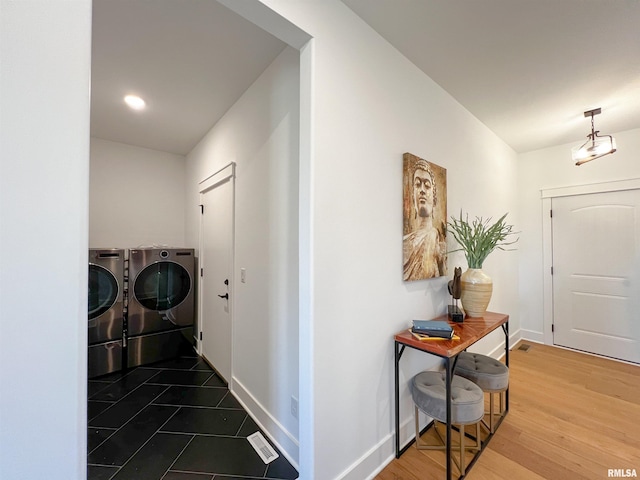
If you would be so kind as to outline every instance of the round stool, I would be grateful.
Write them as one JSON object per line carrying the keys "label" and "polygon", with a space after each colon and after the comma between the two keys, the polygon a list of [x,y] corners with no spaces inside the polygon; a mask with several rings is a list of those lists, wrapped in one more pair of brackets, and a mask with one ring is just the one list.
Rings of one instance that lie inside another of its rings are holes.
{"label": "round stool", "polygon": [[494,433],[494,394],[499,393],[500,409],[499,413],[500,417],[504,413],[503,406],[503,393],[507,390],[509,383],[509,371],[508,367],[494,358],[481,354],[466,352],[461,352],[458,356],[454,373],[471,381],[479,387],[485,392],[489,393],[490,400],[489,415],[489,425],[485,425],[491,433]]}
{"label": "round stool", "polygon": [[[454,374],[451,384],[451,424],[459,425],[460,437],[460,463],[456,462],[461,474],[465,472],[465,447],[464,443],[465,435],[465,425],[476,424],[476,445],[470,448],[477,450],[481,448],[480,427],[480,422],[484,416],[484,397],[483,392],[475,383]],[[410,389],[415,406],[414,410],[416,434],[416,449],[443,449],[443,445],[435,446],[420,443],[418,411],[422,411],[433,419],[442,423],[446,423],[446,394],[445,373],[436,371],[424,371],[414,376],[410,382]],[[444,445],[444,442],[434,423],[434,430]]]}

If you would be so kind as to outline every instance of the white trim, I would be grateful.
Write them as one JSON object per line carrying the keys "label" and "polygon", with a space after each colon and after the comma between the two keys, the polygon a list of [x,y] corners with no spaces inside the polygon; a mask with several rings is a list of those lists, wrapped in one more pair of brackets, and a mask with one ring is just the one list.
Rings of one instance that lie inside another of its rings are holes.
{"label": "white trim", "polygon": [[202,194],[214,187],[220,183],[232,177],[235,177],[236,164],[235,162],[231,162],[226,165],[199,182],[199,193]]}
{"label": "white trim", "polygon": [[[505,343],[502,339],[499,344],[495,348],[489,352],[484,354],[495,359],[500,360],[504,357],[506,353],[505,348]],[[521,338],[521,329],[518,329],[517,331],[509,334],[509,350],[512,350],[513,348]]]}
{"label": "white trim", "polygon": [[[373,479],[381,471],[394,459],[393,448],[393,444],[394,434],[387,435],[379,442],[365,453],[349,467],[336,477],[336,480],[359,480],[365,478],[369,480]],[[408,423],[413,424],[413,416]],[[389,450],[393,451],[389,456],[388,452]],[[411,436],[414,438],[415,434]]]}
{"label": "white trim", "polygon": [[217,1],[247,20],[281,40],[299,51],[311,37],[307,33],[263,3],[258,1],[218,0]]}
{"label": "white trim", "polygon": [[580,354],[583,354],[595,357],[620,363],[627,364],[633,366],[639,366],[639,364],[625,360],[599,354],[595,353],[564,346],[558,345],[550,345],[553,347],[573,352]]}
{"label": "white trim", "polygon": [[543,333],[530,330],[523,330],[525,329],[521,330],[522,334],[522,335],[521,339],[524,340],[534,342],[534,343],[545,344]]}
{"label": "white trim", "polygon": [[298,227],[299,231],[299,321],[298,346],[299,358],[298,387],[299,409],[298,423],[300,444],[299,461],[300,466],[298,470],[301,478],[314,480],[316,467],[316,430],[315,426],[316,412],[315,366],[314,319],[315,304],[314,289],[314,210],[314,177],[315,161],[314,152],[316,148],[313,123],[315,106],[314,79],[315,43],[311,38],[300,51],[300,124],[299,197]]}
{"label": "white trim", "polygon": [[[236,209],[235,192],[236,163],[232,161],[208,176],[199,182],[199,199],[202,209],[203,199],[203,195],[212,189],[227,181],[231,181],[232,210],[231,214],[230,265],[229,277],[231,297],[229,304],[229,315],[231,323],[231,353],[230,378],[225,380],[228,380],[230,390],[233,385],[233,349],[235,334],[235,324],[234,320],[235,304],[235,296],[233,293],[235,289],[235,213]],[[203,308],[203,297],[201,277],[199,269],[203,267],[204,261],[203,215],[201,214],[199,220],[199,247],[198,270],[196,273],[198,280],[198,294],[197,317],[198,321],[197,336],[197,346],[196,350],[199,356],[203,355],[201,338],[203,330],[202,314]]]}
{"label": "white trim", "polygon": [[275,445],[296,470],[299,470],[299,466],[296,460],[299,454],[299,443],[295,436],[290,432],[274,417],[269,412],[243,385],[235,376],[229,390],[257,424]]}
{"label": "white trim", "polygon": [[640,178],[636,178],[634,179],[626,179],[617,181],[580,185],[560,187],[544,189],[541,190],[541,198],[550,198],[595,193],[609,192],[636,189],[640,189]]}
{"label": "white trim", "polygon": [[552,330],[553,320],[553,280],[551,270],[553,264],[552,245],[553,247],[552,236],[552,218],[551,216],[552,198],[543,198],[541,211],[542,219],[543,247],[543,333],[542,331],[544,344],[553,345],[553,334]]}
{"label": "white trim", "polygon": [[[336,477],[336,480],[362,480],[360,479],[373,480],[395,457],[395,433],[391,432],[383,437],[380,441],[366,452]],[[415,433],[413,408],[411,408],[411,414],[400,424],[401,449],[405,447],[415,439]],[[420,425],[427,425],[432,419],[421,413],[421,417],[425,421]]]}

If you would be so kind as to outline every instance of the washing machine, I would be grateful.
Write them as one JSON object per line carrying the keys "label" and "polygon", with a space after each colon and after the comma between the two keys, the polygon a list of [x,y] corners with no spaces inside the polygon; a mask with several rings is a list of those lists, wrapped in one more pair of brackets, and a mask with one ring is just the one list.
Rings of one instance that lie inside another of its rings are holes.
{"label": "washing machine", "polygon": [[88,376],[91,378],[120,370],[123,366],[124,278],[125,266],[125,249],[89,249],[88,281]]}
{"label": "washing machine", "polygon": [[194,278],[195,261],[193,249],[167,248],[129,249],[127,353],[127,367],[143,365],[178,356],[187,351],[193,352],[193,333],[195,309]]}

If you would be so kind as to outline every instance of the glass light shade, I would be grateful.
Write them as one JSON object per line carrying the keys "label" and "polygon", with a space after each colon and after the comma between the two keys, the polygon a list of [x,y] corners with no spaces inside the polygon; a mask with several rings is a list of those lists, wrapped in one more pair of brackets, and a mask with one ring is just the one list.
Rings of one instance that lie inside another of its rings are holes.
{"label": "glass light shade", "polygon": [[602,136],[598,136],[596,132],[593,136],[589,134],[587,142],[586,141],[583,145],[572,148],[572,158],[576,163],[577,166],[608,154],[614,153],[616,150],[616,143],[614,138],[610,135]]}

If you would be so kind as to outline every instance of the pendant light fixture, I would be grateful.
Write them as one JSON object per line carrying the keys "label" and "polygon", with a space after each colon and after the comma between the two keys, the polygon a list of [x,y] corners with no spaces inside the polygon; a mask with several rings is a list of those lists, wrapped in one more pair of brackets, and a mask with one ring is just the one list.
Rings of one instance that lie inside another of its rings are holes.
{"label": "pendant light fixture", "polygon": [[594,126],[594,121],[593,117],[601,113],[601,107],[583,112],[585,117],[591,117],[591,132],[587,137],[587,141],[580,146],[572,148],[572,157],[577,166],[590,161],[615,152],[616,148],[615,139],[610,135],[599,135],[599,131],[595,131]]}

